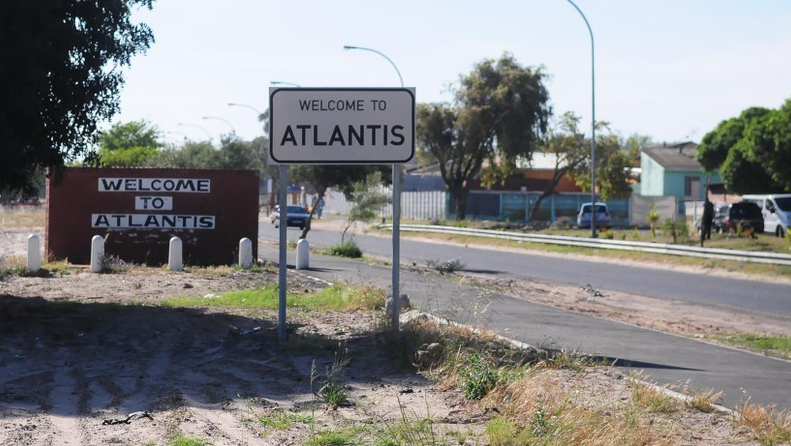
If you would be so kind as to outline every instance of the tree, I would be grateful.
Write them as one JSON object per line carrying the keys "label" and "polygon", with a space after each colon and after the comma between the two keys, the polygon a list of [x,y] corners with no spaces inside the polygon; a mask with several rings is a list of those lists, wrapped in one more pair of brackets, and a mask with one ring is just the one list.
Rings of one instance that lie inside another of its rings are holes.
{"label": "tree", "polygon": [[696,157],[707,171],[719,169],[726,188],[732,192],[741,194],[750,193],[791,191],[791,98],[780,109],[750,108],[743,111],[740,116],[721,121],[715,129],[705,135],[698,149]]}
{"label": "tree", "polygon": [[720,122],[714,130],[704,135],[697,149],[696,155],[696,159],[708,173],[721,167],[728,156],[731,149],[736,146],[743,137],[746,128],[752,121],[761,117],[770,112],[770,109],[754,107],[747,109],[741,113],[739,117],[733,118]]}
{"label": "tree", "polygon": [[437,159],[442,177],[456,205],[457,219],[462,220],[466,218],[466,205],[471,180],[481,174],[484,162],[488,162],[487,181],[500,181],[512,171],[517,157],[529,159],[541,135],[545,132],[551,112],[548,93],[543,84],[544,74],[539,70],[520,66],[511,55],[505,54],[497,61],[488,59],[476,65],[470,75],[460,77],[460,86],[454,95],[454,104],[419,104],[417,112],[417,140],[422,150],[428,151]]}
{"label": "tree", "polygon": [[133,55],[145,51],[153,41],[153,34],[145,24],[131,23],[132,7],[152,8],[153,0],[83,1],[17,1],[0,2],[0,59],[5,67],[0,72],[0,133],[3,161],[0,165],[0,189],[22,189],[31,193],[35,188],[34,180],[36,172],[49,169],[57,175],[67,162],[81,156],[91,156],[99,123],[108,120],[119,110],[119,93],[123,80],[121,68],[129,65]]}
{"label": "tree", "polygon": [[98,139],[98,153],[99,163],[104,166],[117,166],[130,167],[147,165],[163,145],[160,139],[161,135],[159,129],[153,125],[141,120],[124,123],[116,123],[109,130],[100,132]]}
{"label": "tree", "polygon": [[[596,185],[603,201],[612,199],[625,198],[631,194],[631,189],[629,181],[630,175],[629,169],[637,165],[639,161],[639,144],[646,138],[634,135],[626,141],[626,148],[622,148],[621,140],[615,133],[611,132],[606,122],[597,122],[596,127],[597,134],[596,145]],[[591,192],[591,174],[590,153],[583,161],[579,163],[571,174],[577,185],[585,191]],[[590,144],[588,143],[588,152],[590,152]]]}
{"label": "tree", "polygon": [[392,202],[391,196],[384,192],[381,187],[383,183],[382,173],[378,171],[370,174],[363,181],[355,183],[351,194],[350,201],[354,203],[348,215],[347,222],[344,226],[341,236],[341,244],[345,243],[345,237],[349,229],[358,221],[369,222],[375,218],[379,209],[383,206]]}
{"label": "tree", "polygon": [[[317,193],[316,202],[323,200],[328,188],[337,186],[344,194],[348,198],[352,197],[356,183],[365,181],[366,177],[375,172],[379,171],[386,182],[390,181],[390,168],[383,166],[346,166],[324,165],[294,165],[289,168],[289,179],[294,182],[307,184]],[[300,238],[305,239],[310,229],[310,223],[316,210],[316,205],[311,210],[307,224]]]}
{"label": "tree", "polygon": [[542,201],[553,194],[557,185],[563,177],[572,172],[590,156],[589,144],[587,144],[583,134],[578,129],[580,118],[571,112],[566,112],[561,117],[554,128],[550,129],[548,137],[541,146],[541,152],[556,156],[551,182],[534,203],[528,215],[532,216],[537,212]]}

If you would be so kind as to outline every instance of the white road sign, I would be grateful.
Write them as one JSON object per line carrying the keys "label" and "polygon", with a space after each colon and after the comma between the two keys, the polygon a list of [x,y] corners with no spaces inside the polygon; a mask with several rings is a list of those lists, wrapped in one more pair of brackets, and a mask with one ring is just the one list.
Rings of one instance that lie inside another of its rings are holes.
{"label": "white road sign", "polygon": [[415,90],[405,88],[357,89],[271,88],[270,93],[269,115],[270,141],[270,160],[277,164],[399,164],[408,162],[414,155],[415,121]]}

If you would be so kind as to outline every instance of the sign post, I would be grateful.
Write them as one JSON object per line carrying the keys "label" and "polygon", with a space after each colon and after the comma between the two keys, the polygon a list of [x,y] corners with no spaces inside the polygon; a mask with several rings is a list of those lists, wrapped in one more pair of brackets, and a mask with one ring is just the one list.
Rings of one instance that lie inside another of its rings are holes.
{"label": "sign post", "polygon": [[[400,196],[400,170],[395,166],[409,162],[415,153],[415,90],[411,88],[270,88],[269,120],[270,162],[281,165],[281,190],[286,164],[344,165],[393,165],[393,187],[394,191],[393,214],[394,223],[392,305],[393,326],[397,331],[398,323],[399,273],[400,265],[398,224],[400,219],[400,201],[394,198]],[[285,265],[286,234],[281,223],[280,242],[280,295],[285,296]],[[285,333],[285,308],[278,313],[282,316],[279,322],[281,333]],[[285,299],[281,296],[281,305],[285,307]],[[281,212],[284,204],[281,200]]]}

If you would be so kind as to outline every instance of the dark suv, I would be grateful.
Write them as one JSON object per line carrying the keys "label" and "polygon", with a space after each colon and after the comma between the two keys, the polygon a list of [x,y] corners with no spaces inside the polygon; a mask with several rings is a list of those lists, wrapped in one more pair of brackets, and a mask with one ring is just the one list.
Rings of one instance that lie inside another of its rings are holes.
{"label": "dark suv", "polygon": [[743,230],[752,229],[754,233],[762,233],[764,230],[764,225],[763,216],[760,208],[755,203],[749,202],[741,202],[717,207],[712,224],[712,229],[720,233],[727,232],[738,232],[739,225]]}

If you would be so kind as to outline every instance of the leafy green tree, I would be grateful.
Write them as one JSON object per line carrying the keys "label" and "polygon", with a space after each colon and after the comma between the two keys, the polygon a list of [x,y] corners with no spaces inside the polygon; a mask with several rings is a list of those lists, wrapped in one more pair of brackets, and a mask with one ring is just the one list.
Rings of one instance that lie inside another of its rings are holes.
{"label": "leafy green tree", "polygon": [[746,145],[749,149],[750,160],[763,167],[763,175],[768,176],[774,184],[774,190],[791,191],[791,99],[788,99],[780,109],[774,110],[751,122],[745,130],[745,139]]}
{"label": "leafy green tree", "polygon": [[742,112],[740,116],[723,121],[712,131],[705,135],[698,149],[697,158],[706,170],[719,169],[727,189],[739,194],[750,193],[791,191],[791,98],[780,109],[750,108]]}
{"label": "leafy green tree", "polygon": [[[323,200],[329,187],[338,187],[347,198],[351,198],[355,190],[355,184],[362,182],[371,174],[380,171],[384,182],[391,182],[390,174],[391,168],[383,166],[346,166],[324,165],[294,165],[289,168],[288,176],[291,182],[308,184],[317,194],[316,202]],[[306,238],[310,228],[310,223],[316,210],[316,205],[311,210],[308,223],[305,227],[300,238]]]}
{"label": "leafy green tree", "polygon": [[146,50],[153,41],[153,34],[146,25],[133,23],[131,17],[133,8],[152,8],[153,0],[73,1],[11,1],[0,2],[0,49],[3,68],[0,72],[0,149],[3,161],[0,165],[0,191],[10,189],[35,190],[34,180],[36,172],[48,169],[57,175],[68,162],[82,156],[91,157],[99,123],[109,120],[119,109],[119,90],[123,82],[122,68],[130,64],[132,56]]}
{"label": "leafy green tree", "polygon": [[221,164],[221,155],[219,151],[215,149],[211,143],[207,141],[187,141],[182,147],[171,147],[160,151],[150,162],[151,167],[176,168],[189,168],[193,169],[206,168],[215,168]]}
{"label": "leafy green tree", "polygon": [[354,184],[350,199],[353,204],[341,234],[341,243],[345,243],[345,237],[349,229],[358,221],[365,222],[369,222],[377,217],[377,212],[384,206],[392,202],[391,196],[385,192],[381,187],[383,183],[382,173],[378,171],[370,174],[362,181]]}
{"label": "leafy green tree", "polygon": [[157,127],[141,120],[124,123],[116,123],[108,130],[100,133],[98,139],[99,146],[98,153],[99,163],[104,166],[117,166],[122,167],[145,166],[156,155],[158,150],[163,146],[160,133]]}
{"label": "leafy green tree", "polygon": [[546,130],[551,111],[548,92],[543,83],[545,76],[541,70],[520,66],[511,55],[506,54],[497,60],[487,59],[476,65],[471,73],[460,78],[460,86],[455,92],[453,105],[443,104],[419,104],[417,112],[417,141],[422,150],[430,152],[438,162],[442,177],[456,205],[457,220],[466,219],[466,206],[471,180],[481,174],[485,161],[489,166],[485,180],[490,182],[502,180],[514,170],[516,157],[530,158],[540,137]]}
{"label": "leafy green tree", "polygon": [[548,186],[537,199],[534,203],[528,215],[535,215],[544,199],[550,196],[555,192],[555,188],[562,178],[572,172],[590,156],[590,147],[579,127],[580,118],[572,112],[565,112],[557,123],[550,129],[547,137],[540,147],[541,152],[555,155],[555,164],[552,178]]}
{"label": "leafy green tree", "polygon": [[746,128],[753,120],[758,119],[770,112],[770,110],[765,108],[754,107],[747,109],[741,113],[739,117],[733,118],[720,122],[714,130],[704,135],[697,149],[696,159],[708,173],[721,167],[727,158],[731,149],[737,145],[742,139]]}
{"label": "leafy green tree", "polygon": [[[622,148],[620,139],[615,133],[611,132],[606,122],[599,122],[597,126],[596,153],[596,184],[598,191],[601,195],[602,200],[608,200],[628,197],[631,193],[629,168],[635,166],[639,159],[639,151],[635,149],[637,142],[632,142],[628,139],[626,144],[627,148]],[[574,179],[577,185],[585,191],[591,192],[590,144],[586,143],[588,154],[581,163],[577,164],[571,175]]]}

